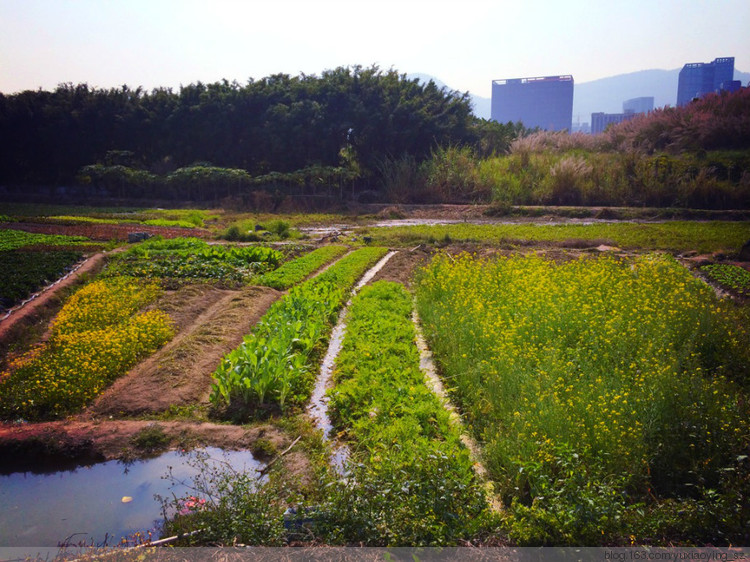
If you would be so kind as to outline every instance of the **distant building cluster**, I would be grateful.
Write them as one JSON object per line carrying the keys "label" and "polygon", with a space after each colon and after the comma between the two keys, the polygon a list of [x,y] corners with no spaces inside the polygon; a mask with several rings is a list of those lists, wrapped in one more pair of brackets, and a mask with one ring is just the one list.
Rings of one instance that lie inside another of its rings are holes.
{"label": "distant building cluster", "polygon": [[685,64],[680,72],[679,77],[677,100],[677,106],[683,106],[694,99],[702,97],[710,93],[722,91],[737,91],[741,86],[741,82],[733,80],[734,72],[734,57],[722,57],[708,63],[691,63]]}
{"label": "distant building cluster", "polygon": [[623,104],[623,112],[611,114],[602,112],[592,113],[590,129],[591,134],[597,134],[603,132],[608,125],[620,123],[629,120],[637,115],[650,112],[654,109],[654,97],[639,97],[626,100]]}
{"label": "distant building cluster", "polygon": [[[611,113],[597,112],[591,114],[591,123],[581,123],[580,119],[574,124],[572,118],[574,83],[572,75],[554,76],[493,80],[492,85],[491,120],[503,123],[520,121],[528,128],[538,128],[550,131],[589,132],[593,134],[601,133],[610,125],[629,120],[637,115],[654,111],[654,96],[637,97],[624,101],[622,113]],[[725,91],[732,92],[741,88],[741,82],[733,80],[734,72],[734,57],[722,57],[708,63],[686,63],[679,75],[677,105],[682,106],[709,93]]]}

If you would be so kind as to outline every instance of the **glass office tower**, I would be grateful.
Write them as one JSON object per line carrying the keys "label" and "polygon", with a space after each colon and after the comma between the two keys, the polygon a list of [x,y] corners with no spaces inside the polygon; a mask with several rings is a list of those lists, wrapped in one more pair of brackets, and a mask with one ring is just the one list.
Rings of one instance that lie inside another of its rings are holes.
{"label": "glass office tower", "polygon": [[491,119],[503,123],[520,121],[528,128],[538,127],[550,131],[572,130],[572,116],[574,81],[571,75],[556,76],[495,80],[492,84]]}
{"label": "glass office tower", "polygon": [[677,106],[684,106],[695,98],[699,98],[722,89],[722,84],[732,82],[734,74],[734,57],[722,57],[708,63],[689,63],[684,65],[679,75],[677,102]]}

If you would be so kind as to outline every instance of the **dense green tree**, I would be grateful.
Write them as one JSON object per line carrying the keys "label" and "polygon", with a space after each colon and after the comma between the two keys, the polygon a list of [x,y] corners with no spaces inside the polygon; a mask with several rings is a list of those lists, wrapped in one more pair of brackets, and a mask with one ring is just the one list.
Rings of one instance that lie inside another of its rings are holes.
{"label": "dense green tree", "polygon": [[225,80],[211,84],[196,83],[181,87],[177,92],[162,87],[149,92],[127,87],[100,90],[84,84],[62,84],[53,91],[28,91],[0,97],[0,184],[37,184],[58,185],[72,182],[82,167],[95,164],[141,169],[162,176],[202,161],[212,167],[244,170],[252,176],[345,166],[347,178],[357,169],[363,181],[371,181],[377,174],[377,164],[387,157],[396,158],[406,155],[422,161],[436,145],[475,143],[488,125],[477,127],[467,95],[408,79],[394,70],[356,66],[324,71],[321,76],[277,74],[242,84]]}

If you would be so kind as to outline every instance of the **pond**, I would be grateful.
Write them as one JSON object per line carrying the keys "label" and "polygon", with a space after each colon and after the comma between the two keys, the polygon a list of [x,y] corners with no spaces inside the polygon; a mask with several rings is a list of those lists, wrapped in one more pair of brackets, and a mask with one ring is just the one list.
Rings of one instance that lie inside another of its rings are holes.
{"label": "pond", "polygon": [[[192,491],[188,486],[199,471],[188,461],[195,456],[178,451],[172,451],[155,458],[127,463],[112,461],[52,473],[40,474],[28,472],[0,476],[0,547],[21,546],[55,546],[64,541],[74,544],[115,545],[124,537],[131,537],[138,532],[158,538],[162,514],[161,503],[154,498],[155,494],[166,497],[189,495]],[[225,451],[215,448],[201,449],[214,462],[226,462],[235,470],[255,471],[264,466],[248,451]],[[165,478],[171,470],[174,479]]]}

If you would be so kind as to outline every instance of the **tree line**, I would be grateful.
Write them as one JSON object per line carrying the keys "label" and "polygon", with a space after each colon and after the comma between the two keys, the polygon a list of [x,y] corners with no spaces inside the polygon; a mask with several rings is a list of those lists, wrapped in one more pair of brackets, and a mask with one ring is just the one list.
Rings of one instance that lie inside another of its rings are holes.
{"label": "tree line", "polygon": [[[89,181],[106,176],[108,167],[138,183],[138,177],[166,177],[178,170],[193,167],[232,170],[233,177],[270,177],[306,170],[339,170],[327,173],[375,186],[384,160],[407,156],[424,161],[436,147],[453,145],[470,146],[480,155],[504,151],[521,130],[520,124],[498,124],[473,117],[468,94],[437,87],[434,82],[423,83],[392,70],[357,66],[327,70],[319,76],[278,74],[241,84],[224,80],[209,84],[198,83],[178,88],[134,89],[127,87],[99,89],[83,84],[62,84],[53,91],[27,91],[11,95],[0,95],[0,185],[70,185],[83,175]],[[152,174],[138,176],[137,170]]]}

